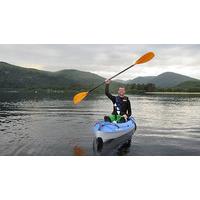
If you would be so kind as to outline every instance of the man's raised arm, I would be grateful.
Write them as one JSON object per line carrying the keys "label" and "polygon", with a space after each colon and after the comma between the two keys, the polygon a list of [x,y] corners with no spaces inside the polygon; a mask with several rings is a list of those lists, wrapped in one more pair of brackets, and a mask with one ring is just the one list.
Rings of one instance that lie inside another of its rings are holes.
{"label": "man's raised arm", "polygon": [[105,80],[105,85],[106,83],[105,88],[105,94],[114,104],[115,102],[115,96],[112,95],[109,91],[109,85],[111,81],[112,80],[107,79],[109,80]]}

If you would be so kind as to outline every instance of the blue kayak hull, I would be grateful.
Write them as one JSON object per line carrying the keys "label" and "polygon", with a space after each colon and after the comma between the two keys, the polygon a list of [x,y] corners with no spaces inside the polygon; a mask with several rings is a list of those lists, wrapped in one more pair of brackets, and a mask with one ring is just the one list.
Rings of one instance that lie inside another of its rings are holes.
{"label": "blue kayak hull", "polygon": [[128,121],[124,123],[112,123],[108,122],[100,121],[95,124],[93,128],[93,132],[96,139],[102,140],[103,143],[107,142],[107,141],[121,137],[125,135],[130,135],[132,136],[136,130],[136,123],[134,118],[132,117],[130,117]]}

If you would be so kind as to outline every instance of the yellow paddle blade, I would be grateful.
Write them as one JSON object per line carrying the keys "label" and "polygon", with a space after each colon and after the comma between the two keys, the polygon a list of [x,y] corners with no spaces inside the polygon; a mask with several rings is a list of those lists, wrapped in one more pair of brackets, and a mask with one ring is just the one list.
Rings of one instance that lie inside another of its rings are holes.
{"label": "yellow paddle blade", "polygon": [[76,104],[80,103],[88,94],[88,92],[81,92],[77,94],[73,97],[73,103]]}
{"label": "yellow paddle blade", "polygon": [[135,63],[136,64],[140,64],[145,63],[151,60],[155,55],[153,52],[149,52],[139,58]]}

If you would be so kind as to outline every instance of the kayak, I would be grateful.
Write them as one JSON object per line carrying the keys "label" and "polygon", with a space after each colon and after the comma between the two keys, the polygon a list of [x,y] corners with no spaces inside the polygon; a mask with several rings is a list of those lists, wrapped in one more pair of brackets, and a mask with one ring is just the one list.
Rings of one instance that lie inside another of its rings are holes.
{"label": "kayak", "polygon": [[94,134],[96,138],[97,139],[101,139],[103,143],[107,142],[109,140],[114,139],[120,137],[124,135],[133,135],[136,130],[136,123],[134,118],[132,117],[130,117],[128,121],[124,123],[114,123],[102,121],[97,122],[94,126],[93,129]]}
{"label": "kayak", "polygon": [[124,123],[114,123],[102,121],[97,122],[94,126],[93,129],[94,136],[93,145],[93,149],[95,153],[95,155],[99,155],[96,153],[101,153],[101,155],[108,155],[108,151],[109,152],[115,149],[121,145],[127,144],[126,145],[128,148],[131,144],[131,140],[133,135],[136,130],[136,123],[134,118],[130,117],[128,121]]}

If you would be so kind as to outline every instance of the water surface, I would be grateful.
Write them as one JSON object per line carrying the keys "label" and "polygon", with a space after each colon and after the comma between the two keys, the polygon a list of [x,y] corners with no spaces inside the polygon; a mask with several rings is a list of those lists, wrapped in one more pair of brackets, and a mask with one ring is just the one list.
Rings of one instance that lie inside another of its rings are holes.
{"label": "water surface", "polygon": [[[0,155],[74,155],[74,148],[81,148],[84,155],[93,155],[92,143],[93,137],[91,130],[92,125],[112,110],[112,104],[105,96],[99,96],[98,98],[82,102],[79,106],[74,106],[70,100],[19,100],[15,101],[1,100],[0,105]],[[128,95],[131,101],[133,113],[136,119],[138,128],[133,138],[131,146],[122,153],[120,155],[200,155],[200,97],[190,96],[134,96]],[[110,155],[119,155],[119,152],[114,151]]]}

